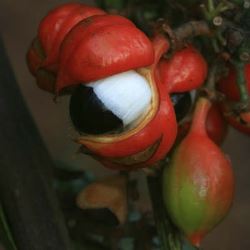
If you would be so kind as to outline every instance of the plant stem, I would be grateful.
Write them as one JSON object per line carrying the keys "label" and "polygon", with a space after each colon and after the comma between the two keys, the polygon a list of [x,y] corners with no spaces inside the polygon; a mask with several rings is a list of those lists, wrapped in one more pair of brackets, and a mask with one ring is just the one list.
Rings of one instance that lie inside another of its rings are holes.
{"label": "plant stem", "polygon": [[208,0],[208,10],[209,12],[213,12],[215,8],[213,0]]}
{"label": "plant stem", "polygon": [[240,95],[240,99],[243,106],[248,106],[249,104],[249,97],[248,93],[246,80],[245,77],[245,63],[241,61],[235,61],[234,64],[236,68],[237,76],[237,85],[239,89]]}
{"label": "plant stem", "polygon": [[209,36],[213,35],[212,34],[211,30],[207,22],[201,20],[199,21],[192,21],[185,23],[182,25],[178,27],[173,30],[173,34],[169,34],[169,29],[165,29],[163,25],[163,30],[168,34],[171,40],[172,46],[170,46],[177,50],[181,48],[185,45],[185,41],[190,38],[202,35]]}
{"label": "plant stem", "polygon": [[158,233],[161,240],[162,246],[162,250],[181,250],[181,240],[177,231],[172,224],[169,219],[165,209],[164,206],[162,196],[161,175],[161,170],[159,174],[158,172],[155,176],[148,176],[147,179],[148,187],[151,200],[154,213],[155,221]]}
{"label": "plant stem", "polygon": [[[7,250],[17,250],[14,240],[9,227],[8,222],[7,220],[1,204],[0,202],[0,234],[2,243],[3,243]],[[1,246],[0,248],[1,250]]]}

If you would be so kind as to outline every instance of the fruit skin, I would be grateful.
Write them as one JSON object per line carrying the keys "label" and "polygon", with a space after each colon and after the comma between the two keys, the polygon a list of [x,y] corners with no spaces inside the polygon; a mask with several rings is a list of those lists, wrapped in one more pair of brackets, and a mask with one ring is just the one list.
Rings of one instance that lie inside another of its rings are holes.
{"label": "fruit skin", "polygon": [[[93,7],[78,3],[67,3],[69,4],[64,4],[50,11],[42,20],[39,25],[37,37],[33,40],[27,53],[27,63],[30,71],[37,79],[38,77],[37,83],[40,88],[53,93],[55,89],[55,81],[48,80],[52,75],[54,76],[57,72],[59,55],[60,51],[60,47],[62,42],[70,30],[80,21],[85,19],[90,16],[95,15],[102,15],[106,12],[98,8]],[[43,72],[41,75],[39,71],[41,68]]]}
{"label": "fruit skin", "polygon": [[[244,118],[250,116],[250,112],[249,111],[240,113],[232,111],[230,106],[235,102],[239,102],[240,100],[240,95],[237,84],[237,78],[235,69],[231,66],[230,65],[228,75],[220,80],[217,85],[217,89],[224,94],[226,98],[221,104],[221,110],[224,115],[225,118],[229,124],[239,131],[245,134],[250,135],[250,119],[248,118]],[[250,95],[250,64],[246,64],[244,70],[244,71],[248,93],[249,97]]]}
{"label": "fruit skin", "polygon": [[145,34],[141,31],[128,19],[117,15],[104,15],[100,16],[93,16],[86,19],[79,23],[73,28],[64,41],[61,48],[59,69],[56,87],[58,92],[63,88],[82,83],[86,83],[107,77],[119,73],[127,71],[131,69],[135,69],[151,65],[154,60],[154,52],[152,44]]}
{"label": "fruit skin", "polygon": [[205,235],[215,227],[225,216],[228,212],[232,202],[234,190],[234,178],[229,159],[225,156],[221,150],[212,140],[208,138],[205,127],[206,116],[210,106],[209,100],[201,98],[198,102],[195,112],[190,132],[188,134],[179,145],[173,154],[170,164],[164,169],[163,178],[163,196],[165,205],[173,222],[185,235],[193,245],[199,246],[201,241]]}
{"label": "fruit skin", "polygon": [[[154,51],[151,43],[145,34],[141,31],[128,19],[122,16],[106,14],[103,10],[85,5],[73,3],[63,5],[51,11],[40,23],[37,36],[32,43],[27,54],[27,61],[30,71],[37,79],[37,83],[39,87],[45,90],[56,94],[60,94],[69,88],[78,84],[96,80],[118,73],[133,69],[151,65],[154,59]],[[54,80],[51,79],[53,75]]]}
{"label": "fruit skin", "polygon": [[98,8],[88,6],[83,4],[77,3],[67,3],[69,4],[64,4],[50,11],[42,20],[39,25],[37,39],[39,42],[45,56],[44,60],[42,62],[38,67],[43,67],[50,71],[55,72],[57,71],[57,67],[59,51],[61,44],[65,37],[72,28],[79,22],[91,16],[96,15],[102,15],[106,12]]}
{"label": "fruit skin", "polygon": [[162,80],[167,87],[169,93],[190,91],[197,88],[201,86],[206,78],[207,74],[207,64],[202,55],[193,47],[190,45],[185,48],[174,53],[170,59],[161,59],[159,65],[159,69]]}
{"label": "fruit skin", "polygon": [[[208,135],[211,140],[219,146],[222,144],[227,134],[228,130],[227,122],[226,122],[220,109],[220,107],[218,103],[213,103],[209,109],[206,121],[206,130]],[[191,124],[191,120],[189,119],[190,120],[186,120],[179,125],[178,128],[178,136],[179,140],[185,137],[187,134],[190,128]]]}
{"label": "fruit skin", "polygon": [[85,150],[98,160],[102,162],[106,167],[114,169],[120,169],[133,170],[139,168],[143,168],[151,166],[164,157],[171,148],[175,140],[177,132],[177,126],[175,114],[169,95],[166,90],[166,85],[160,81],[160,77],[156,68],[159,60],[163,53],[167,51],[169,45],[165,38],[161,36],[158,36],[152,41],[155,53],[154,63],[149,67],[139,69],[138,71],[150,81],[152,82],[152,89],[155,100],[151,111],[149,111],[149,118],[147,117],[135,128],[123,134],[102,136],[83,136],[78,139],[77,142],[83,145]]}
{"label": "fruit skin", "polygon": [[210,108],[208,112],[208,114],[206,122],[206,128],[209,138],[219,146],[220,145],[221,145],[225,138],[227,134],[227,124],[222,114],[218,104],[217,103],[213,103]]}

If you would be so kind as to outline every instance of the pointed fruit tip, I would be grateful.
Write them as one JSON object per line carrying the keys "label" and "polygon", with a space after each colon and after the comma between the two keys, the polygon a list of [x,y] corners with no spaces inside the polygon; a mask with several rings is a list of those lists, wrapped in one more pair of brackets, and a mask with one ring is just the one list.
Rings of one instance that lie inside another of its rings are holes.
{"label": "pointed fruit tip", "polygon": [[194,246],[198,248],[200,247],[201,241],[203,239],[203,235],[200,233],[196,233],[191,235],[190,235],[187,237],[189,242]]}

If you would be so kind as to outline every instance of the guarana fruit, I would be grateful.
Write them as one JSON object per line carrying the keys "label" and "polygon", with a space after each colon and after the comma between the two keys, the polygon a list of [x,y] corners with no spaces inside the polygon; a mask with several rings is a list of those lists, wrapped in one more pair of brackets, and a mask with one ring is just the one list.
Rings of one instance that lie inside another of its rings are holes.
{"label": "guarana fruit", "polygon": [[[236,103],[240,101],[240,93],[239,89],[237,85],[237,73],[234,67],[232,65],[229,67],[229,71],[228,75],[220,80],[217,85],[217,89],[225,95],[225,99],[221,104],[221,109],[223,113],[225,118],[229,124],[239,131],[247,135],[250,135],[250,115],[249,106],[247,110],[243,111],[239,111],[235,112],[231,107]],[[247,93],[249,97],[250,95],[250,63],[249,63],[244,66],[244,75],[246,82]]]}
{"label": "guarana fruit", "polygon": [[225,216],[228,212],[232,202],[234,190],[234,177],[228,157],[224,155],[220,148],[208,137],[205,127],[206,120],[208,111],[211,105],[208,99],[201,97],[198,101],[195,109],[194,116],[189,133],[178,146],[173,153],[172,158],[168,166],[164,169],[163,178],[163,197],[166,208],[173,222],[184,234],[193,245],[198,246],[205,235],[215,227]]}
{"label": "guarana fruit", "polygon": [[[150,39],[128,19],[122,16],[109,14],[100,9],[80,4],[63,4],[50,12],[43,19],[39,26],[38,32],[27,54],[27,60],[30,71],[35,77],[39,87],[56,95],[70,94],[70,117],[75,128],[82,135],[74,141],[81,145],[81,152],[89,154],[109,168],[130,170],[153,165],[165,157],[175,142],[177,131],[177,120],[181,119],[189,109],[189,105],[183,104],[189,102],[189,94],[181,94],[201,85],[206,77],[207,65],[201,54],[190,46],[175,54],[168,60],[164,61],[163,56],[169,49],[169,42],[165,36],[157,34]],[[173,98],[178,93],[177,103]],[[172,95],[172,104],[170,94]]]}
{"label": "guarana fruit", "polygon": [[[124,40],[124,43],[130,44],[129,57],[126,49],[126,57],[123,56],[123,51],[116,50],[115,57],[123,58],[124,62],[121,66],[126,67],[125,72],[119,72],[120,68],[114,63],[113,67],[107,65],[107,75],[112,70],[111,76],[107,76],[99,79],[94,79],[78,88],[71,98],[70,105],[70,112],[72,121],[76,128],[82,132],[81,137],[76,141],[95,158],[108,167],[114,169],[123,169],[130,170],[142,167],[150,166],[163,158],[171,148],[175,140],[177,131],[177,124],[174,109],[169,95],[166,89],[166,85],[162,83],[156,68],[159,60],[163,54],[168,50],[169,45],[166,39],[161,36],[157,36],[151,41],[154,54],[153,61],[150,66],[144,65],[140,67],[134,65],[135,61],[132,57],[140,51],[134,49],[137,43],[135,35],[133,39]],[[142,58],[137,57],[138,62],[145,64],[147,56],[144,52]],[[112,38],[117,44],[117,31],[122,28],[117,26]],[[86,88],[92,88],[86,91],[90,91],[95,94],[87,97],[84,95]],[[110,113],[114,118],[112,124],[110,118],[105,119],[100,117],[109,116]],[[88,122],[94,124],[93,126],[85,126]],[[147,47],[146,51],[150,54],[151,48]],[[108,58],[108,54],[104,56],[103,51],[101,57]],[[94,116],[93,111],[101,114]],[[102,121],[107,121],[104,128]],[[106,114],[98,111],[105,110]],[[92,105],[93,102],[98,103],[98,105]],[[103,91],[97,91],[100,87]],[[92,131],[87,131],[90,127]],[[82,95],[79,88],[81,88]]]}
{"label": "guarana fruit", "polygon": [[158,66],[161,78],[163,83],[167,85],[167,91],[170,93],[179,93],[196,89],[200,87],[203,83],[207,75],[207,64],[205,60],[198,50],[195,49],[192,45],[188,45],[187,47],[175,52],[172,57],[168,59],[162,58]]}

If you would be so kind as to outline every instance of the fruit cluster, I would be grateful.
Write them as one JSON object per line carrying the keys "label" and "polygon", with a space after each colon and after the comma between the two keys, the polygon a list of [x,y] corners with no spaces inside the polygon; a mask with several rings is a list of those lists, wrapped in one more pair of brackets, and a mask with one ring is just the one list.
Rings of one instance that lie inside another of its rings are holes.
{"label": "fruit cluster", "polygon": [[173,145],[177,134],[177,124],[174,106],[179,109],[178,115],[183,110],[188,110],[190,100],[188,92],[199,87],[204,82],[207,72],[207,64],[199,52],[191,45],[177,52],[169,59],[162,58],[169,48],[169,41],[161,35],[156,35],[150,39],[129,20],[121,16],[108,14],[100,9],[80,4],[66,4],[53,10],[41,21],[37,36],[29,49],[27,57],[30,70],[36,78],[38,86],[43,89],[58,95],[67,93],[71,94],[70,113],[74,125],[82,136],[76,141],[83,145],[84,151],[88,151],[97,159],[110,168],[121,169],[132,169],[152,165],[164,157],[169,151]]}
{"label": "fruit cluster", "polygon": [[[193,117],[185,116],[192,113],[191,105],[194,101],[190,96],[190,91],[201,88],[207,76],[207,63],[201,54],[191,43],[167,57],[167,52],[172,48],[168,38],[159,32],[149,38],[128,19],[122,16],[109,14],[102,10],[82,4],[70,3],[58,7],[50,12],[40,23],[37,36],[33,41],[27,53],[27,60],[29,68],[41,89],[51,92],[57,96],[67,94],[71,96],[69,109],[73,125],[81,135],[76,141],[80,144],[83,151],[88,153],[107,167],[117,170],[130,170],[149,167],[157,163],[172,151],[170,163],[164,170],[163,179],[163,193],[165,205],[173,221],[194,245],[198,245],[203,236],[215,226],[227,213],[232,201],[234,186],[234,180],[230,162],[219,147],[225,137],[226,125],[218,104],[212,103],[205,97],[200,97],[196,101]],[[231,96],[230,84],[234,85],[235,75],[232,71],[218,87],[230,100],[239,97]],[[249,134],[249,116],[242,112],[240,118],[246,123],[240,125],[236,119],[227,118],[230,123]],[[247,65],[245,74],[249,77],[249,69]]]}

